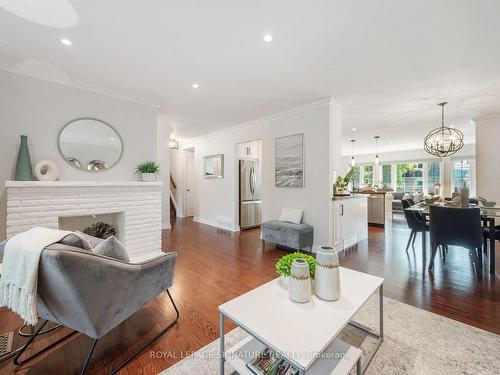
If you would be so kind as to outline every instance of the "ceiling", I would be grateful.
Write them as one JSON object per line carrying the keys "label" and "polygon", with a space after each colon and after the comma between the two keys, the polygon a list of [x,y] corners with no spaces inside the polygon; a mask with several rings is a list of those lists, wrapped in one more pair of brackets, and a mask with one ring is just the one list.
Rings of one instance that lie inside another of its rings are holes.
{"label": "ceiling", "polygon": [[[79,0],[0,0],[0,68],[104,90],[144,101],[161,104],[161,111],[171,118],[177,138],[194,137],[331,96],[343,106],[346,153],[350,153],[349,139],[356,138],[358,152],[373,152],[373,135],[381,135],[380,150],[420,148],[424,133],[440,123],[439,101],[448,100],[447,119],[466,133],[466,143],[474,142],[471,118],[500,114],[500,22],[500,2],[496,0],[381,0],[375,1],[343,0],[256,0],[252,1],[234,0],[204,1],[194,0]],[[68,38],[73,44],[67,47],[60,42],[61,38]],[[264,42],[263,35],[272,33],[272,43]],[[200,85],[199,89],[191,88],[194,81]]]}

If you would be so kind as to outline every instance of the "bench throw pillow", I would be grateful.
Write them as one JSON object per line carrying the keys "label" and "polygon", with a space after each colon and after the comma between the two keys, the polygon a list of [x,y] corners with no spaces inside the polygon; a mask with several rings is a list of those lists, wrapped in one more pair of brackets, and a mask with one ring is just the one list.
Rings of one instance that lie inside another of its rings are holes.
{"label": "bench throw pillow", "polygon": [[303,213],[303,209],[298,208],[294,208],[284,207],[279,218],[279,221],[286,222],[288,222],[296,224],[300,224],[302,220]]}
{"label": "bench throw pillow", "polygon": [[91,250],[96,254],[109,257],[126,262],[130,262],[130,259],[123,244],[113,235],[97,244],[98,245]]}

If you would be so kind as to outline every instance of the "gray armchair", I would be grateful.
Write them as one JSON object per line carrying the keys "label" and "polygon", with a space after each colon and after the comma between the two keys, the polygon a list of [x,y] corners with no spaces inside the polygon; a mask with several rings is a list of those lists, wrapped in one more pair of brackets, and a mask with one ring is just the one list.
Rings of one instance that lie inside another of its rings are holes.
{"label": "gray armchair", "polygon": [[[168,290],[172,286],[176,257],[176,252],[166,253],[150,260],[136,264],[119,261],[108,257],[100,256],[76,247],[60,244],[55,244],[44,249],[40,261],[38,277],[38,294],[37,305],[38,315],[46,321],[39,326],[14,359],[16,365],[22,364],[61,342],[70,336],[78,332],[93,338],[90,350],[81,372],[83,374],[89,362],[97,342],[100,338],[129,317],[149,301],[166,291],[176,312],[176,318],[154,338],[110,373],[115,373],[119,370],[155,341],[177,322],[179,313]],[[75,331],[31,356],[21,361],[20,357],[48,321],[63,325]]]}

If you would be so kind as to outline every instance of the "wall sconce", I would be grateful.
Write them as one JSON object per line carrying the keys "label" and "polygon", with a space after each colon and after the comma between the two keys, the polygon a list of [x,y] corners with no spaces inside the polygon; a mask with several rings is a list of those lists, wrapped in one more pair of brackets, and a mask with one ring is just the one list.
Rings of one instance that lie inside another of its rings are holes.
{"label": "wall sconce", "polygon": [[169,141],[169,149],[178,149],[179,145],[177,140],[171,138]]}

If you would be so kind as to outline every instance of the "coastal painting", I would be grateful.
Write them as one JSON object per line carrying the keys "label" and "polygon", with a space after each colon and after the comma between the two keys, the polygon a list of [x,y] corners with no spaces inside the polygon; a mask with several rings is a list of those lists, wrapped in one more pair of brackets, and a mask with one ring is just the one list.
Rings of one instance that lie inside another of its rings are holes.
{"label": "coastal painting", "polygon": [[275,187],[304,187],[304,161],[303,138],[303,134],[302,133],[274,139],[275,140]]}

